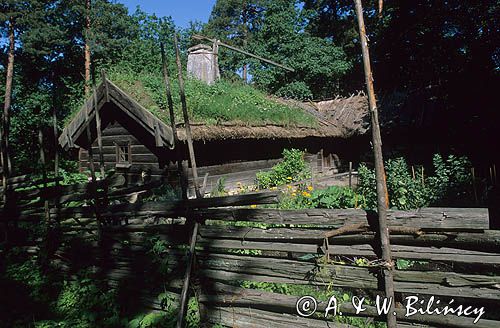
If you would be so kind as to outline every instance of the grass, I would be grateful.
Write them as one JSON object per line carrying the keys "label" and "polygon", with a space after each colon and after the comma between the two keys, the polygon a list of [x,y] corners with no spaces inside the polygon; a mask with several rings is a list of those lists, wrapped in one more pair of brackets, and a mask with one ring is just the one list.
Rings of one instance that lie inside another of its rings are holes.
{"label": "grass", "polygon": [[[316,119],[299,108],[283,104],[273,99],[261,91],[249,85],[224,81],[219,81],[215,85],[209,86],[198,80],[188,79],[185,83],[186,97],[191,121],[212,125],[230,122],[242,125],[261,125],[272,124],[284,126],[306,126],[313,127],[317,125]],[[165,92],[165,88],[161,74],[145,73],[139,73],[123,70],[109,70],[108,78],[142,105],[165,122],[170,123]],[[176,79],[172,79],[172,91],[176,121],[183,122],[182,116],[178,84]]]}

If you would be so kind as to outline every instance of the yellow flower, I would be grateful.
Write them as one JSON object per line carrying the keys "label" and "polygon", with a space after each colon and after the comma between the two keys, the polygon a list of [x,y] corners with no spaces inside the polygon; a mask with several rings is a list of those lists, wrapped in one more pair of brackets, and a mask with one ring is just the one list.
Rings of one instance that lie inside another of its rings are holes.
{"label": "yellow flower", "polygon": [[296,193],[294,192],[290,195],[293,197],[297,196],[296,195]]}
{"label": "yellow flower", "polygon": [[249,207],[253,208],[256,208],[258,206],[254,204]]}
{"label": "yellow flower", "polygon": [[308,186],[307,188],[310,192],[311,191],[314,189],[312,186]]}
{"label": "yellow flower", "polygon": [[277,190],[277,187],[271,187],[270,190]]}
{"label": "yellow flower", "polygon": [[292,186],[291,185],[287,185],[287,186],[288,189],[292,189]]}
{"label": "yellow flower", "polygon": [[310,197],[311,196],[310,193],[309,193],[305,191],[303,191],[302,194],[304,197]]}
{"label": "yellow flower", "polygon": [[287,180],[292,180],[292,177],[287,177]]}

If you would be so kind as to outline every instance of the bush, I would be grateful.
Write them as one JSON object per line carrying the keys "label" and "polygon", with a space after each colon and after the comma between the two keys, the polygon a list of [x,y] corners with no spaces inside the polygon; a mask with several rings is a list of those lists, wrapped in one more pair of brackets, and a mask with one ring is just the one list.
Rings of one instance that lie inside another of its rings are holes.
{"label": "bush", "polygon": [[283,152],[283,160],[277,164],[268,172],[258,172],[256,178],[257,186],[262,189],[283,185],[292,182],[300,181],[311,177],[311,172],[309,167],[304,160],[304,152],[297,149],[285,149]]}
{"label": "bush", "polygon": [[351,188],[345,187],[331,186],[326,189],[318,190],[313,191],[311,197],[312,204],[314,208],[342,209],[349,208],[357,208],[359,205],[359,197]]}
{"label": "bush", "polygon": [[298,187],[289,186],[285,192],[279,204],[279,208],[284,209],[296,209],[319,208],[339,209],[348,208],[357,208],[360,204],[359,202],[361,197],[354,192],[351,188],[345,187],[332,186],[325,189],[313,190],[315,189],[311,186],[302,185]]}
{"label": "bush", "polygon": [[[403,158],[399,158],[387,160],[385,164],[390,207],[405,210],[423,207],[431,205],[438,206],[463,206],[473,204],[472,189],[472,182],[470,170],[471,165],[467,158],[463,157],[458,157],[450,155],[445,161],[440,154],[435,154],[433,160],[434,171],[432,176],[425,177],[420,174],[414,179],[406,162]],[[373,209],[377,206],[375,172],[364,165],[360,165],[358,170],[359,174],[359,183],[357,191],[364,197],[365,207]],[[422,172],[419,168],[416,172]]]}
{"label": "bush", "polygon": [[433,158],[434,176],[428,177],[428,184],[432,192],[430,200],[431,204],[443,206],[470,206],[474,204],[473,190],[471,168],[472,166],[470,162],[465,156],[459,157],[450,154],[445,161],[440,154],[435,154]]}
{"label": "bush", "polygon": [[313,94],[307,85],[304,82],[300,81],[298,82],[293,82],[285,85],[278,89],[277,95],[284,98],[289,98],[302,100],[311,99],[313,98]]}

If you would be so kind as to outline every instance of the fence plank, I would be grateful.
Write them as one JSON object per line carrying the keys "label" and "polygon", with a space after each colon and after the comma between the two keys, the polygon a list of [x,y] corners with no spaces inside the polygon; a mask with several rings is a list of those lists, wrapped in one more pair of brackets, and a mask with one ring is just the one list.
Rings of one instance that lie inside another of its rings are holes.
{"label": "fence plank", "polygon": [[[367,223],[367,212],[360,209],[316,209],[294,210],[259,209],[208,209],[196,211],[194,214],[202,219],[212,219],[232,221],[245,221],[272,224],[296,224],[319,225],[326,225],[334,227],[340,227],[346,225],[362,223]],[[455,229],[459,230],[468,229],[476,230],[489,229],[488,210],[483,208],[466,209],[462,208],[424,208],[417,210],[406,211],[392,210],[388,211],[388,216],[389,224],[393,226],[400,226],[451,230]]]}
{"label": "fence plank", "polygon": [[[263,257],[257,257],[221,254],[199,254],[200,265],[205,276],[218,281],[237,281],[244,280],[283,283],[294,283],[324,285],[331,285],[344,288],[378,289],[378,267],[360,267],[340,265],[321,265],[311,262]],[[496,286],[500,282],[498,277],[494,277],[442,272],[435,271],[431,272],[407,271],[400,270],[394,272],[395,288],[396,292],[403,293],[449,296],[451,297],[459,295],[464,298],[500,301],[500,295]]]}
{"label": "fence plank", "polygon": [[[264,311],[267,309],[272,309],[276,312],[281,313],[296,314],[296,302],[300,297],[297,296],[285,295],[258,290],[245,289],[218,283],[213,283],[213,289],[216,294],[202,295],[200,301],[205,304],[222,308],[226,308],[229,313],[234,308],[243,308],[260,309]],[[435,325],[441,327],[455,327],[466,328],[473,327],[495,328],[499,326],[499,321],[481,319],[477,324],[473,324],[474,318],[461,317],[450,315],[445,316],[435,315],[425,315],[417,314],[410,317],[405,316],[406,309],[398,308],[396,310],[398,320],[409,322]],[[340,304],[340,309],[344,316],[356,314],[356,312],[352,304],[347,302]],[[382,319],[377,313],[375,307],[365,305],[366,310],[357,315],[372,317]],[[323,301],[318,301],[318,313],[324,313],[328,303]],[[331,317],[327,320],[333,325],[336,324]]]}

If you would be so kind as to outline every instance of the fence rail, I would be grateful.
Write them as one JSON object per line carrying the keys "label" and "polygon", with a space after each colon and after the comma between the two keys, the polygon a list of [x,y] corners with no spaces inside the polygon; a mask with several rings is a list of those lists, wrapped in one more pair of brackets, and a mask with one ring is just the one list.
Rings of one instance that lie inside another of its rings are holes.
{"label": "fence rail", "polygon": [[[126,188],[123,177],[115,176],[99,182],[69,186],[37,186],[23,190],[10,190],[1,218],[5,230],[26,229],[35,224],[45,224],[62,234],[53,250],[50,263],[62,272],[71,273],[83,267],[94,266],[97,274],[107,280],[111,287],[130,290],[151,280],[158,268],[149,255],[152,240],[161,241],[165,248],[161,255],[166,272],[159,276],[161,282],[141,287],[140,301],[152,308],[162,310],[162,303],[156,296],[165,288],[177,298],[182,284],[179,273],[186,266],[185,249],[189,242],[190,224],[195,220],[201,223],[196,250],[196,294],[202,307],[203,320],[232,327],[288,327],[292,326],[329,327],[334,319],[321,317],[306,318],[298,316],[295,306],[300,296],[241,287],[241,282],[300,285],[309,288],[319,288],[324,291],[331,287],[374,298],[382,288],[380,281],[380,256],[375,213],[357,209],[329,209],[283,210],[268,208],[248,208],[249,205],[273,204],[279,200],[279,193],[254,193],[223,197],[168,201],[142,201],[139,195],[147,195],[160,183]],[[465,306],[485,306],[485,315],[474,327],[499,327],[500,319],[497,309],[500,304],[500,231],[489,229],[488,210],[480,208],[423,208],[416,211],[389,211],[389,227],[393,259],[415,261],[414,266],[407,268],[400,267],[394,273],[395,293],[400,303],[409,295],[417,295],[425,299],[434,296],[445,301],[452,299]],[[399,303],[396,311],[398,321],[403,326],[417,324],[440,327],[471,327],[473,319],[469,317],[429,315],[405,316],[404,309]],[[373,306],[368,306],[365,311],[357,315],[349,302],[341,305],[344,316],[362,316],[383,321]],[[24,238],[10,242],[24,248],[30,254],[37,254],[46,243]],[[74,251],[71,240],[82,239],[86,244],[84,253]],[[319,302],[318,309],[323,312],[327,303]],[[345,323],[334,323],[339,327],[351,327]],[[46,201],[50,208],[45,211]]]}

